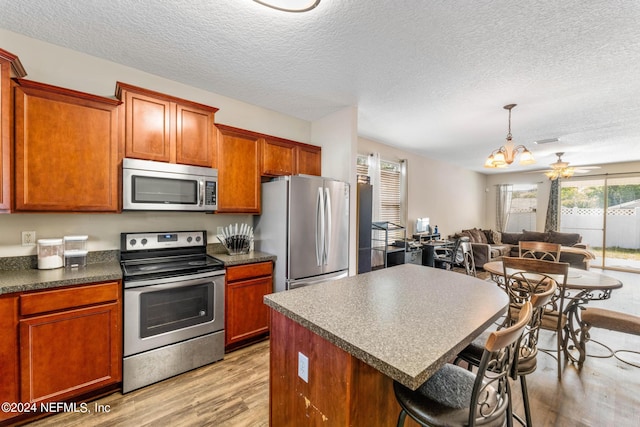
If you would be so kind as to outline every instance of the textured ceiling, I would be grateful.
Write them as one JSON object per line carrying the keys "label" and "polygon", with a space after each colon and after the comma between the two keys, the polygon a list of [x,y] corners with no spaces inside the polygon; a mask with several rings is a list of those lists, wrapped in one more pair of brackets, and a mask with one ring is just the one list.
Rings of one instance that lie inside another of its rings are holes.
{"label": "textured ceiling", "polygon": [[[527,145],[539,162],[529,167],[514,165],[508,171],[540,169],[557,160],[553,152],[566,152],[562,159],[574,166],[640,160],[640,2],[633,0],[580,1],[576,0],[552,1],[530,0],[429,1],[409,0],[388,1],[324,0],[311,12],[295,14],[275,11],[248,0],[108,0],[53,0],[31,1],[0,0],[0,28],[97,56],[174,80],[307,120],[314,120],[350,105],[358,106],[358,135],[482,172],[492,172],[481,167],[487,155],[505,142],[508,113],[501,106],[517,102],[512,118],[513,141]],[[533,141],[559,137],[559,142],[536,146]]]}

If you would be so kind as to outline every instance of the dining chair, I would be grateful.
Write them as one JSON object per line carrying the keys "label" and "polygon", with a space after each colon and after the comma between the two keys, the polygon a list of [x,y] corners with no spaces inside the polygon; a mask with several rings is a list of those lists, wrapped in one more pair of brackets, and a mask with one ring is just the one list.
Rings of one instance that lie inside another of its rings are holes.
{"label": "dining chair", "polygon": [[464,261],[461,250],[461,244],[465,241],[469,241],[469,237],[464,236],[455,240],[453,246],[437,248],[434,254],[434,266],[441,266],[448,270],[452,269],[456,265],[461,265]]}
{"label": "dining chair", "polygon": [[548,282],[555,281],[557,290],[550,300],[543,308],[544,313],[541,318],[540,328],[556,332],[556,343],[558,374],[558,379],[561,379],[561,373],[562,355],[566,350],[568,335],[565,331],[567,323],[567,316],[564,309],[566,286],[569,267],[569,263],[565,263],[534,259],[513,257],[504,257],[503,262],[503,275],[508,287],[506,287],[511,303],[508,308],[510,312],[515,309],[513,302],[526,300],[526,293],[537,293],[541,290],[546,289]]}
{"label": "dining chair", "polygon": [[556,243],[532,241],[519,241],[519,258],[533,258],[557,262],[560,260],[561,245]]}
{"label": "dining chair", "polygon": [[394,381],[394,392],[401,409],[397,423],[398,427],[404,426],[407,415],[422,425],[437,426],[472,426],[479,425],[494,426],[506,424],[512,426],[511,401],[511,391],[509,382],[517,352],[518,345],[524,330],[531,319],[533,310],[531,303],[527,302],[520,311],[518,319],[514,324],[490,333],[484,345],[478,369],[475,374],[457,365],[447,363],[416,390],[412,390]]}
{"label": "dining chair", "polygon": [[468,241],[462,241],[461,245],[463,257],[463,262],[465,269],[466,274],[475,277],[477,277],[476,269],[475,264],[472,247],[471,243]]}
{"label": "dining chair", "polygon": [[[546,306],[555,295],[557,287],[556,280],[541,277],[545,274],[548,261],[515,258],[505,261],[511,269],[514,265],[514,260],[521,260],[517,266],[529,272],[525,281],[506,281],[512,289],[507,289],[510,299],[509,312],[504,322],[498,329],[510,324],[518,317],[523,305],[528,302],[532,303],[533,312],[531,320],[524,332],[519,344],[517,358],[514,364],[513,373],[514,379],[519,377],[527,426],[533,426],[526,381],[526,376],[534,372],[537,367],[538,342],[539,332]],[[490,331],[486,331],[477,338],[458,355],[455,362],[464,361],[468,364],[470,370],[472,366],[478,366],[482,352],[482,343]],[[532,275],[540,275],[540,284],[536,283],[531,279]]]}

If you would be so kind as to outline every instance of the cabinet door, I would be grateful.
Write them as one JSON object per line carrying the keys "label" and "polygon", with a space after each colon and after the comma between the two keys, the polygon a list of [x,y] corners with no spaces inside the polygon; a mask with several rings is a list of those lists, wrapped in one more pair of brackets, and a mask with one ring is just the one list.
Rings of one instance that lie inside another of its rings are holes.
{"label": "cabinet door", "polygon": [[20,80],[15,89],[15,207],[16,211],[75,211],[116,212],[119,206],[118,109],[118,101],[28,81]]}
{"label": "cabinet door", "polygon": [[305,146],[297,146],[297,174],[303,174],[321,176],[321,147]]}
{"label": "cabinet door", "polygon": [[272,277],[265,277],[228,284],[226,290],[227,307],[226,314],[225,339],[225,347],[232,347],[233,344],[249,340],[251,338],[266,334],[269,330],[269,311],[263,300],[264,295],[272,293]]}
{"label": "cabinet door", "polygon": [[[0,402],[20,402],[19,396],[18,377],[18,297],[14,295],[0,296]],[[0,421],[18,414],[2,411],[0,411]]]}
{"label": "cabinet door", "polygon": [[122,358],[121,343],[122,337],[120,304],[115,302],[92,307],[65,311],[21,320],[19,325],[20,341],[20,365],[21,389],[20,394],[22,402],[59,401],[121,381],[121,366]]}
{"label": "cabinet door", "polygon": [[18,58],[12,54],[0,48],[0,212],[9,212],[12,208],[12,181],[13,129],[13,108],[11,82],[10,77],[22,77],[26,74]]}
{"label": "cabinet door", "polygon": [[213,162],[214,138],[214,113],[210,111],[204,110],[189,106],[177,104],[176,109],[176,116],[177,120],[176,127],[177,131],[176,140],[176,163],[207,167],[212,167]]}
{"label": "cabinet door", "polygon": [[260,139],[256,136],[238,129],[223,125],[218,125],[219,136],[217,143],[218,151],[217,155],[218,177],[218,213],[260,213],[260,191],[261,187],[260,172]]}
{"label": "cabinet door", "polygon": [[296,149],[295,145],[268,139],[264,139],[262,155],[262,175],[273,176],[291,175],[296,173],[296,163],[295,161]]}
{"label": "cabinet door", "polygon": [[148,160],[170,162],[172,102],[132,91],[123,91],[125,106],[125,130],[124,134],[125,144],[125,157],[135,158]]}

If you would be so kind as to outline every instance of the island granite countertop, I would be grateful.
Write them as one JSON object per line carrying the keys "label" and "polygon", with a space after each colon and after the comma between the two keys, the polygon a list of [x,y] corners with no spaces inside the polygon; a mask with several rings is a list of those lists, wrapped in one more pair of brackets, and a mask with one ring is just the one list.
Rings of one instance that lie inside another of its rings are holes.
{"label": "island granite countertop", "polygon": [[414,390],[505,312],[509,297],[493,282],[488,282],[458,273],[412,264],[406,264],[346,278],[264,296],[265,304],[393,379]]}

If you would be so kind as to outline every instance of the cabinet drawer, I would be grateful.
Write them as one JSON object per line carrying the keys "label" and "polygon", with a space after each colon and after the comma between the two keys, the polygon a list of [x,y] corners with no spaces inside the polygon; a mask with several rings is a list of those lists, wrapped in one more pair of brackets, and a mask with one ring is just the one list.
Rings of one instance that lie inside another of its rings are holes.
{"label": "cabinet drawer", "polygon": [[271,275],[273,270],[272,262],[265,262],[241,265],[242,266],[232,266],[227,268],[226,275],[227,282],[231,282],[244,279]]}
{"label": "cabinet drawer", "polygon": [[60,310],[118,300],[120,285],[119,281],[107,283],[84,286],[46,291],[39,291],[35,293],[20,295],[20,316],[26,316],[41,313]]}

